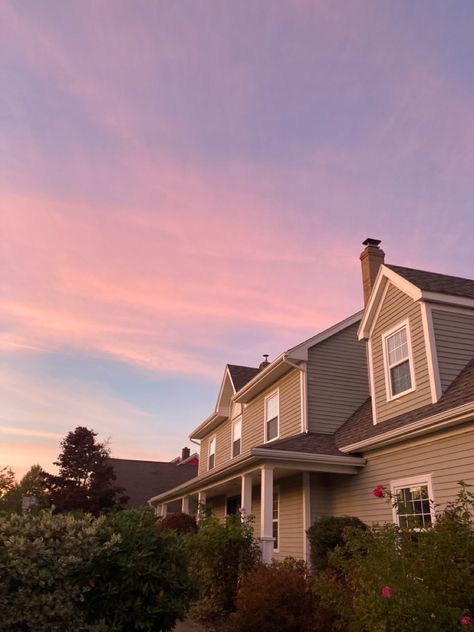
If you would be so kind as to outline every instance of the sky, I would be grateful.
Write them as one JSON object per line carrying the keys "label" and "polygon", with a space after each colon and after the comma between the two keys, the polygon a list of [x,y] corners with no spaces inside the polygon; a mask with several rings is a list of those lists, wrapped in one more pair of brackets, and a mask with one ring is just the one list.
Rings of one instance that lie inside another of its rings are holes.
{"label": "sky", "polygon": [[94,429],[116,457],[168,461],[189,443],[188,434],[213,411],[226,363],[257,366],[266,352],[271,358],[363,307],[359,257],[365,237],[381,238],[387,262],[472,278],[474,217],[474,3],[469,0],[331,0],[198,0],[0,0],[0,465],[10,465],[20,477],[34,462],[51,471],[63,436],[79,424]]}

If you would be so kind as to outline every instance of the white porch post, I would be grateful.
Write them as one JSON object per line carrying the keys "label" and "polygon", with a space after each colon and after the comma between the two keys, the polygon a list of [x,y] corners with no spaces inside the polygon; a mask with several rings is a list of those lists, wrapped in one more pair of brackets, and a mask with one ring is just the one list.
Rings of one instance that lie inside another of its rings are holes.
{"label": "white porch post", "polygon": [[197,516],[196,516],[198,523],[200,516],[200,512],[203,506],[205,506],[206,502],[206,492],[202,491],[201,491],[199,492],[198,493],[198,509]]}
{"label": "white porch post", "polygon": [[162,518],[166,517],[167,513],[167,505],[166,503],[162,503],[161,506],[161,516]]}
{"label": "white porch post", "polygon": [[[250,515],[252,512],[252,474],[244,474],[241,478],[241,506],[245,512],[245,515]],[[244,514],[241,515],[244,516]]]}
{"label": "white porch post", "polygon": [[181,510],[184,514],[185,513],[189,514],[189,497],[187,496],[182,498],[182,505]]}
{"label": "white porch post", "polygon": [[273,525],[272,521],[273,513],[273,469],[265,464],[261,469],[261,533],[260,537],[262,550],[262,559],[264,563],[270,563],[273,555],[273,545],[274,541],[273,534]]}

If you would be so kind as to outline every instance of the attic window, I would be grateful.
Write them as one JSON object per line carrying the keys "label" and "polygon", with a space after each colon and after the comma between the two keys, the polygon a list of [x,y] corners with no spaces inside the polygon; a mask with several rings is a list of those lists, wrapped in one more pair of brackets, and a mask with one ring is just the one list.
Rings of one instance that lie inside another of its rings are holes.
{"label": "attic window", "polygon": [[408,320],[403,325],[389,331],[383,337],[385,367],[387,386],[387,399],[390,400],[409,392],[414,389],[413,363],[410,340]]}
{"label": "attic window", "polygon": [[210,439],[209,446],[208,467],[209,470],[213,469],[215,464],[216,441],[217,440],[215,436]]}
{"label": "attic window", "polygon": [[279,434],[279,393],[277,391],[265,398],[265,442],[268,442],[278,438]]}

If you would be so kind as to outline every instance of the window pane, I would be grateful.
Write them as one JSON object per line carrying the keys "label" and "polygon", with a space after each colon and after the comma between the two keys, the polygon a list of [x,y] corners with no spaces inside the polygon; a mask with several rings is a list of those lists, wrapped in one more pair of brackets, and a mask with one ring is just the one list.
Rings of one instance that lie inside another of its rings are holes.
{"label": "window pane", "polygon": [[266,400],[266,420],[272,419],[278,415],[278,395],[276,392],[274,395]]}
{"label": "window pane", "polygon": [[268,421],[267,424],[267,436],[266,440],[268,441],[273,439],[277,437],[278,435],[278,417],[275,417],[275,418]]}
{"label": "window pane", "polygon": [[399,489],[396,491],[397,503],[396,508],[399,519],[399,525],[402,527],[417,528],[422,528],[432,524],[430,501],[428,495],[428,485],[415,485],[413,486]]}
{"label": "window pane", "polygon": [[392,392],[392,396],[410,389],[411,387],[411,379],[409,362],[407,359],[406,361],[390,369]]}
{"label": "window pane", "polygon": [[241,422],[240,420],[233,422],[233,439],[234,441],[240,439],[241,439]]}
{"label": "window pane", "polygon": [[209,457],[209,469],[212,469],[214,466],[214,458],[215,458],[214,454],[210,454]]}
{"label": "window pane", "polygon": [[240,455],[241,447],[241,442],[240,438],[233,442],[233,457]]}

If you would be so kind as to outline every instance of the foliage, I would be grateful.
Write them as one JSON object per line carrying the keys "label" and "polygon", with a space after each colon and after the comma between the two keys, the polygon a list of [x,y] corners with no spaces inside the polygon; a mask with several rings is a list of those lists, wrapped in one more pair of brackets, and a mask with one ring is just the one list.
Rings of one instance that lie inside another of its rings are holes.
{"label": "foliage", "polygon": [[314,571],[319,572],[325,569],[328,565],[328,554],[336,548],[344,543],[344,535],[347,530],[352,529],[357,529],[366,530],[367,526],[358,517],[344,516],[338,517],[328,516],[319,518],[307,531],[307,534],[311,549],[311,564]]}
{"label": "foliage", "polygon": [[0,503],[0,507],[8,511],[21,512],[22,508],[23,498],[27,497],[32,500],[33,507],[36,510],[46,507],[48,503],[46,493],[46,487],[45,476],[46,474],[40,465],[33,465],[27,473],[23,477],[19,483],[13,485],[2,498]]}
{"label": "foliage", "polygon": [[317,578],[315,590],[324,606],[332,609],[334,616],[333,630],[347,630],[351,632],[421,632],[427,630],[431,632],[446,632],[459,629],[460,625],[465,629],[474,629],[470,616],[474,611],[474,526],[472,515],[474,508],[474,497],[463,483],[458,496],[439,517],[433,526],[422,531],[403,529],[395,525],[377,526],[365,531],[358,530],[347,534],[344,548],[339,548],[329,557],[331,567]]}
{"label": "foliage", "polygon": [[113,545],[113,537],[108,541],[99,542],[97,535],[102,523],[89,516],[78,519],[70,515],[52,516],[50,512],[44,511],[36,515],[12,514],[0,520],[0,607],[2,632],[47,630],[51,632],[62,632],[66,630],[85,630],[85,619],[78,606],[90,587],[81,579],[81,572],[100,554],[101,550]]}
{"label": "foliage", "polygon": [[15,476],[13,472],[9,466],[2,466],[0,469],[0,499],[3,499],[3,496],[14,486],[15,482]]}
{"label": "foliage", "polygon": [[243,518],[239,515],[227,516],[224,522],[220,522],[215,516],[201,512],[198,533],[186,535],[190,556],[190,574],[195,578],[197,594],[191,609],[191,617],[209,626],[218,625],[235,607],[235,599],[240,581],[251,571],[259,559],[260,549],[254,537],[250,518]]}
{"label": "foliage", "polygon": [[166,530],[172,530],[181,535],[188,533],[194,533],[198,530],[196,519],[192,516],[183,512],[179,512],[170,514],[161,519],[157,527],[159,531]]}
{"label": "foliage", "polygon": [[184,618],[190,595],[190,586],[187,573],[187,554],[183,542],[171,531],[157,532],[155,515],[149,509],[112,513],[102,525],[99,534],[100,544],[105,544],[113,538],[120,537],[114,547],[106,548],[95,564],[88,579],[91,589],[84,604],[84,609],[89,622],[100,622],[111,630],[132,632],[143,630],[156,632],[173,629],[177,618]]}
{"label": "foliage", "polygon": [[79,510],[97,515],[102,511],[121,506],[126,502],[127,498],[122,495],[123,489],[114,485],[115,475],[109,460],[109,451],[105,445],[96,441],[97,433],[85,427],[78,426],[73,432],[69,432],[61,443],[61,451],[55,464],[59,467],[59,475],[46,475],[49,501],[56,512]]}
{"label": "foliage", "polygon": [[170,631],[176,623],[176,618],[184,615],[189,595],[189,587],[186,572],[186,553],[182,542],[171,532],[156,533],[156,519],[150,510],[118,512],[107,517],[77,516],[70,514],[53,514],[49,511],[42,511],[36,514],[12,514],[0,520],[0,607],[2,632],[101,632]]}
{"label": "foliage", "polygon": [[288,558],[281,562],[274,562],[270,565],[260,564],[244,578],[238,592],[236,603],[236,612],[232,615],[230,628],[231,632],[297,632],[312,632],[316,630],[314,621],[316,601],[311,589],[311,581],[305,563]]}

